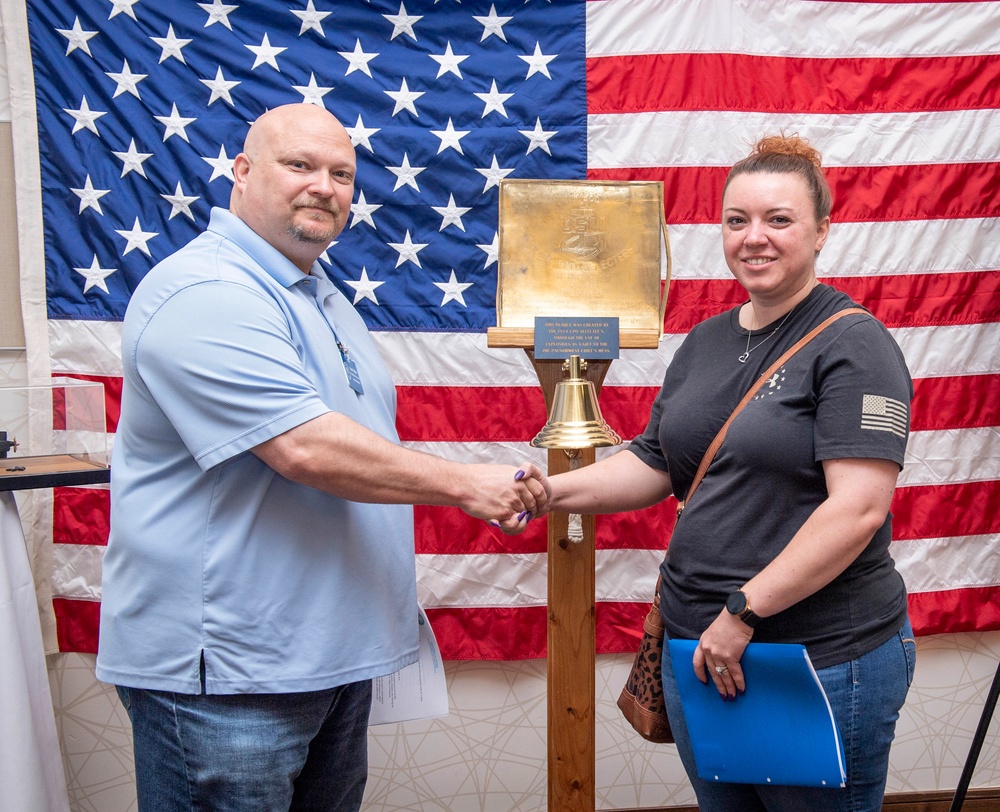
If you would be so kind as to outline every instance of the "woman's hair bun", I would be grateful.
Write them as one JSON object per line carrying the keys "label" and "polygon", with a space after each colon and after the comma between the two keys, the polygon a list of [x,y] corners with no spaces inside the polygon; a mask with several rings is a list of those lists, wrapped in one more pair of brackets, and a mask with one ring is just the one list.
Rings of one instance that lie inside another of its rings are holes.
{"label": "woman's hair bun", "polygon": [[822,158],[821,153],[809,144],[807,140],[796,134],[764,135],[753,147],[749,156],[761,156],[769,154],[797,156],[810,162],[818,169],[822,169]]}

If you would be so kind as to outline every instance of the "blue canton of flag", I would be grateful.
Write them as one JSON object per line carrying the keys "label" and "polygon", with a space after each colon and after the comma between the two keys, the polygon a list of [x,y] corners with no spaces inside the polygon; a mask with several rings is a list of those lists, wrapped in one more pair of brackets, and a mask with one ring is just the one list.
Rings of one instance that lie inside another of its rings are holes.
{"label": "blue canton of flag", "polygon": [[502,177],[579,179],[586,176],[586,99],[584,79],[584,4],[578,0],[452,3],[327,0],[261,4],[176,2],[29,0],[27,9],[35,70],[49,318],[121,321],[132,290],[151,267],[204,229],[211,206],[228,207],[233,164],[251,121],[267,109],[290,102],[318,103],[336,115],[349,130],[358,155],[358,177],[349,225],[321,259],[374,330],[481,331],[495,323],[498,187]]}

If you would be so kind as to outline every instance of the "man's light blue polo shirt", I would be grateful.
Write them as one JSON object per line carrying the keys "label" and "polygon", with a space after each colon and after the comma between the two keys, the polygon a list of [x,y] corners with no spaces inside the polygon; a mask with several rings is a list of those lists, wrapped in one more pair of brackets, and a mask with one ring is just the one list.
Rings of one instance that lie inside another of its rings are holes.
{"label": "man's light blue polo shirt", "polygon": [[[207,694],[293,692],[322,689],[390,673],[417,659],[417,630],[412,507],[351,502],[282,478],[248,449],[329,411],[339,412],[395,443],[395,386],[362,319],[316,264],[308,277],[230,212],[213,208],[208,230],[152,269],[133,294],[124,320],[122,345],[124,380],[122,410],[113,450],[111,532],[103,567],[103,590],[97,675],[102,681],[134,687],[198,694],[200,661],[203,654]],[[337,339],[357,364],[365,393],[359,395],[349,385]]]}

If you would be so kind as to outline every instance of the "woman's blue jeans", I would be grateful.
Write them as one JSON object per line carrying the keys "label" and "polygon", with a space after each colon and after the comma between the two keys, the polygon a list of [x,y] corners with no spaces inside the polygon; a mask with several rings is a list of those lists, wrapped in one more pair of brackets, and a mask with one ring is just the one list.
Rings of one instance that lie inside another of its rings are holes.
{"label": "woman's blue jeans", "polygon": [[[669,647],[664,646],[663,667],[664,694],[671,725],[682,762],[696,793],[700,812],[881,812],[890,751],[896,723],[914,673],[916,647],[908,620],[902,629],[885,643],[858,659],[817,671],[834,713],[845,747],[847,785],[843,788],[790,787],[712,782],[699,779],[672,668],[692,668],[691,662],[671,662]],[[753,758],[753,741],[744,743],[748,758]]]}
{"label": "woman's blue jeans", "polygon": [[139,812],[354,812],[360,809],[367,776],[367,728],[371,702],[371,680],[319,691],[286,694],[194,695],[120,687],[116,688],[132,722]]}

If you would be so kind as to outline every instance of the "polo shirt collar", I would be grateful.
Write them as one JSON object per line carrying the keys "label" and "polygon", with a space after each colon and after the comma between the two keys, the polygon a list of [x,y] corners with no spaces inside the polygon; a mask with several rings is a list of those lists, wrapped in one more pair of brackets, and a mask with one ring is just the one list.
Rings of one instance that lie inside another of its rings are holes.
{"label": "polo shirt collar", "polygon": [[[318,261],[313,263],[309,276],[304,275],[301,270],[273,246],[261,237],[243,221],[231,212],[220,207],[212,207],[208,230],[213,232],[233,242],[249,255],[263,270],[285,288],[291,288],[296,285],[300,285],[316,296],[317,289],[322,290],[324,296],[340,293]],[[316,281],[311,281],[314,276]]]}

